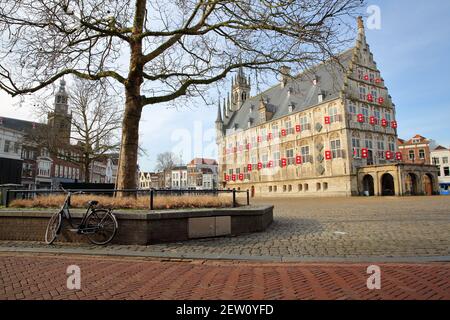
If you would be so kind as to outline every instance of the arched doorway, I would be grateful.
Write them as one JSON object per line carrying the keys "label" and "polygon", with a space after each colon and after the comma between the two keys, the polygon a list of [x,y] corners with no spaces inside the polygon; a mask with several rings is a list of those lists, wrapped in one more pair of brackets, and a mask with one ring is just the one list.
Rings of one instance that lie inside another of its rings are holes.
{"label": "arched doorway", "polygon": [[253,198],[255,195],[255,187],[253,186],[251,186],[251,197]]}
{"label": "arched doorway", "polygon": [[363,177],[363,195],[368,196],[374,196],[374,180],[372,176],[368,174]]}
{"label": "arched doorway", "polygon": [[383,196],[391,196],[395,195],[395,190],[394,179],[392,175],[387,173],[381,177],[382,195]]}
{"label": "arched doorway", "polygon": [[431,175],[427,174],[426,173],[423,177],[423,188],[425,195],[429,196],[433,195],[433,179]]}
{"label": "arched doorway", "polygon": [[406,194],[409,195],[417,195],[418,193],[417,177],[415,174],[411,173],[407,173],[405,181],[406,190]]}

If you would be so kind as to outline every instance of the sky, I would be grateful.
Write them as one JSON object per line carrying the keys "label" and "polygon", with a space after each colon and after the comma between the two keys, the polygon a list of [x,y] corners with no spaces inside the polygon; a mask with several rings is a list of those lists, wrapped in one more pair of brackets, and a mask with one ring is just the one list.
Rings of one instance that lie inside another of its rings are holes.
{"label": "sky", "polygon": [[[377,5],[381,10],[381,20],[380,29],[366,29],[366,36],[375,60],[396,106],[399,138],[408,139],[416,134],[420,134],[446,147],[450,147],[450,100],[447,96],[450,92],[450,22],[450,1],[444,0],[413,1],[401,0],[368,1],[368,5]],[[153,105],[144,108],[140,129],[140,143],[145,152],[139,159],[141,170],[149,171],[154,170],[157,153],[171,151],[182,157],[184,162],[190,161],[193,157],[215,157],[216,152],[214,124],[217,113],[217,106],[207,106],[200,99],[196,107],[185,107],[181,105],[176,109]],[[36,114],[25,103],[21,108],[17,99],[13,100],[0,91],[0,116],[17,118],[27,120],[36,120]],[[230,89],[230,83],[223,85],[221,92],[223,98]],[[217,95],[217,88],[212,88],[211,96]],[[256,94],[256,90],[252,87],[252,94]]]}

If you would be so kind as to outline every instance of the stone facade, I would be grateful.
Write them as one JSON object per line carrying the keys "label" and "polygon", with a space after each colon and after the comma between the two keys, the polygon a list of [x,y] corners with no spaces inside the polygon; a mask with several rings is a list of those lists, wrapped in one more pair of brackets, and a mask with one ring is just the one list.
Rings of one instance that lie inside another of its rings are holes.
{"label": "stone facade", "polygon": [[438,194],[439,187],[437,178],[438,168],[432,165],[396,164],[367,166],[358,169],[357,181],[359,190],[361,195],[389,196],[390,195],[402,196],[409,195],[431,195]]}
{"label": "stone facade", "polygon": [[[395,108],[366,40],[363,24],[360,20],[356,45],[338,56],[340,64],[333,60],[320,64],[295,77],[288,74],[289,68],[283,68],[281,80],[279,84],[254,97],[250,96],[250,81],[241,69],[233,80],[232,93],[223,104],[223,118],[220,103],[216,122],[217,140],[219,148],[219,175],[223,188],[250,189],[252,195],[275,196],[285,195],[312,196],[347,196],[364,194],[362,186],[358,181],[360,173],[368,168],[396,166],[403,158],[397,147],[397,126]],[[415,172],[426,172],[432,181],[431,185],[436,186],[436,171],[434,167],[410,168]],[[402,173],[394,176],[399,186],[404,185]],[[405,194],[404,188],[398,187],[394,193]],[[388,194],[389,190],[381,190],[376,194]],[[431,194],[436,191],[433,186]]]}

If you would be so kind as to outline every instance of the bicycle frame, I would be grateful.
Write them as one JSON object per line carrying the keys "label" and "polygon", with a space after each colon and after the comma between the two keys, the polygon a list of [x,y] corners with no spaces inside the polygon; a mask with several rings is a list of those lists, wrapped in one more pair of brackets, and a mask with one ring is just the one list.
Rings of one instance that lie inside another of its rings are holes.
{"label": "bicycle frame", "polygon": [[62,217],[68,220],[69,223],[72,228],[75,228],[79,230],[79,231],[82,230],[85,224],[89,211],[93,209],[91,205],[89,205],[86,211],[83,215],[81,222],[76,226],[74,225],[71,214],[70,213],[70,202],[72,194],[73,193],[69,191],[61,208],[60,212],[62,213]]}

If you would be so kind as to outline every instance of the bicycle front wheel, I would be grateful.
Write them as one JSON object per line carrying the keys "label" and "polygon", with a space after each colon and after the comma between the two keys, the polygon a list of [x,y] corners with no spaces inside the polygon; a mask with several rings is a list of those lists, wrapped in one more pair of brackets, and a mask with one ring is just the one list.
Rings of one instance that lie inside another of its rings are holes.
{"label": "bicycle front wheel", "polygon": [[105,245],[111,241],[117,233],[118,225],[117,221],[115,217],[110,211],[106,210],[98,209],[100,210],[95,210],[90,213],[86,220],[86,228],[94,231],[86,233],[87,236],[91,243],[99,245]]}
{"label": "bicycle front wheel", "polygon": [[45,235],[45,241],[48,245],[52,244],[55,240],[60,231],[62,218],[61,216],[61,212],[55,212],[57,213],[53,214],[48,223]]}

